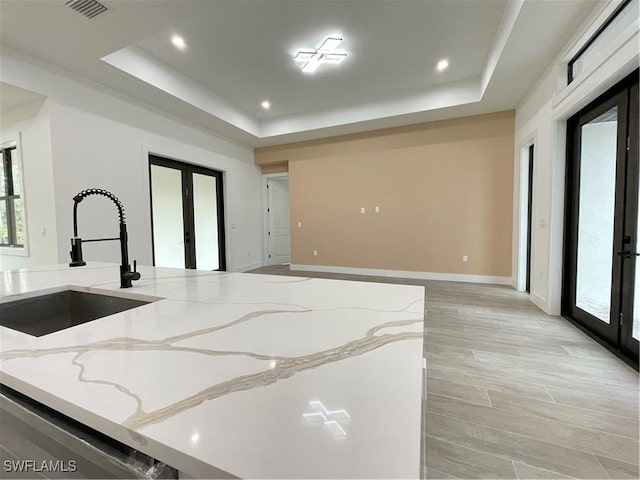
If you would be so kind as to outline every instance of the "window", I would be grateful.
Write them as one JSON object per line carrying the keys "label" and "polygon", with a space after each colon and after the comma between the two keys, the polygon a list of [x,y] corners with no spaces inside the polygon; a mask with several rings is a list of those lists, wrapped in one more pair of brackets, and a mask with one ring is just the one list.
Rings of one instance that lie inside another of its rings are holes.
{"label": "window", "polygon": [[609,43],[623,32],[631,25],[638,22],[637,15],[639,4],[639,0],[624,0],[595,33],[568,63],[568,84],[581,75],[584,70],[589,66],[597,62],[600,51],[603,46]]}
{"label": "window", "polygon": [[22,177],[21,167],[18,156],[15,143],[0,145],[0,246],[5,247],[24,247],[24,241],[25,231],[24,224],[24,208],[22,190]]}

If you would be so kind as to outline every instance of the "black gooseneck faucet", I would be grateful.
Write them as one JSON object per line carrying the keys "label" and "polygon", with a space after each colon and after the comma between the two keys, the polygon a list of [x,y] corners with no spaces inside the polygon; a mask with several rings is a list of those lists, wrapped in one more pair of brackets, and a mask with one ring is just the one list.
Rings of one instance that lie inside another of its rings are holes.
{"label": "black gooseneck faucet", "polygon": [[[71,261],[68,266],[74,267],[87,265],[83,259],[82,248],[82,242],[91,242],[120,240],[121,252],[120,278],[121,288],[128,288],[132,287],[132,281],[140,280],[140,274],[136,270],[137,265],[135,259],[133,272],[128,261],[128,239],[125,220],[125,215],[123,205],[115,195],[103,189],[92,188],[82,191],[73,197],[74,202],[73,213],[73,237],[71,240]],[[83,240],[78,236],[77,219],[77,208],[79,203],[85,198],[92,195],[100,195],[108,198],[113,201],[118,210],[120,237]]]}

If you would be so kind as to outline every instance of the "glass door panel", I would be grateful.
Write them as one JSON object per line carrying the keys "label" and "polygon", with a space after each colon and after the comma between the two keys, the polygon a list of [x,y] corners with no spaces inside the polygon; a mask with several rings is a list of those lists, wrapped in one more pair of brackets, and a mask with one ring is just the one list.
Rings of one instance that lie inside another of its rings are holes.
{"label": "glass door panel", "polygon": [[182,179],[182,171],[175,169],[151,164],[151,179],[152,227],[155,265],[163,267],[186,268],[183,227],[184,221],[182,195],[183,190]]}
{"label": "glass door panel", "polygon": [[152,230],[154,246],[154,265],[158,266],[207,270],[226,270],[223,195],[223,176],[222,172],[159,157],[155,155],[149,155],[151,205],[152,209]]}
{"label": "glass door panel", "polygon": [[[634,289],[634,298],[633,302],[634,308],[632,330],[632,337],[636,340],[640,340],[640,262],[638,262],[636,256],[636,259]],[[637,236],[637,240],[635,252],[640,252],[640,236]],[[640,225],[640,208],[637,208],[638,212],[637,225]]]}
{"label": "glass door panel", "polygon": [[617,106],[613,108],[582,126],[581,131],[579,198],[576,290],[576,306],[592,315],[602,322],[610,323],[612,271],[612,249],[614,233],[614,214],[616,179]]}
{"label": "glass door panel", "polygon": [[579,324],[617,351],[637,362],[640,321],[640,251],[640,218],[638,210],[638,186],[640,182],[638,158],[638,73],[637,71],[568,120],[567,194],[562,314]]}
{"label": "glass door panel", "polygon": [[217,209],[216,176],[205,175],[194,172],[193,177],[193,197],[195,244],[196,264],[198,269],[209,270],[216,270],[219,268],[218,221]]}

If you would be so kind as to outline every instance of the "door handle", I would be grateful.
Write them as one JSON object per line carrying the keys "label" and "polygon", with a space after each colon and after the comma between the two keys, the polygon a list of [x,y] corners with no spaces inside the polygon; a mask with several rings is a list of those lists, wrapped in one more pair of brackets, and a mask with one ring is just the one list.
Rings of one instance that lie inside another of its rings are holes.
{"label": "door handle", "polygon": [[618,252],[617,255],[628,259],[632,257],[633,256],[640,256],[640,253],[634,253],[630,251],[626,250],[624,251]]}

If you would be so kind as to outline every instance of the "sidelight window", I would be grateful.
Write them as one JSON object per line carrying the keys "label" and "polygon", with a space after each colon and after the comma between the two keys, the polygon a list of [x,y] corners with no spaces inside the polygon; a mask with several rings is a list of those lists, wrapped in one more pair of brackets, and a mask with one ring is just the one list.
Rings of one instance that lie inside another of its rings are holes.
{"label": "sidelight window", "polygon": [[25,239],[25,212],[22,188],[22,171],[15,142],[0,146],[0,247],[23,247]]}

